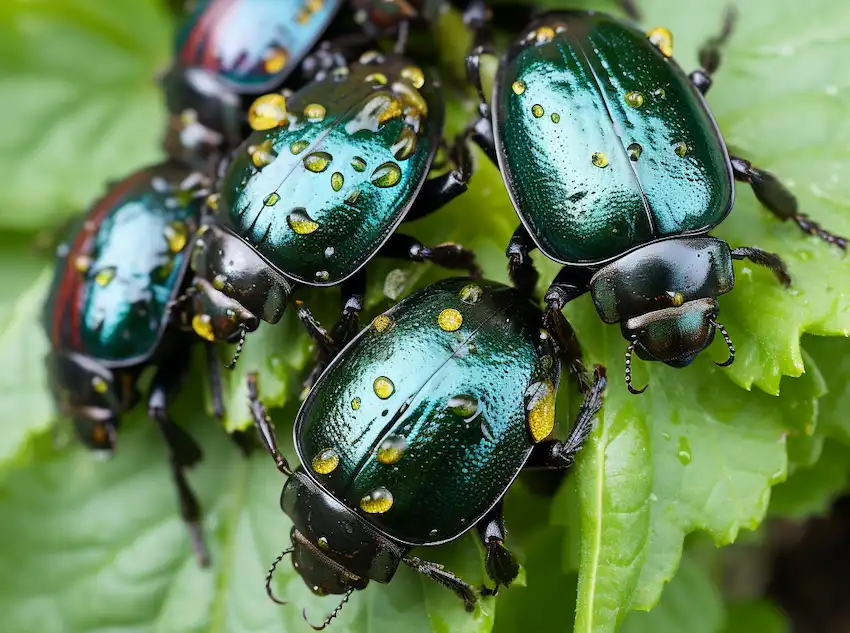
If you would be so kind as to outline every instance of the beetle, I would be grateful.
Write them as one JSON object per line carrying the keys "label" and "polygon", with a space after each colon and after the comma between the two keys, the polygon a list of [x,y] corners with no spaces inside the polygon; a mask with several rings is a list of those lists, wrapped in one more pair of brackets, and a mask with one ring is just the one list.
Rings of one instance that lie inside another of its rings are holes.
{"label": "beetle", "polygon": [[514,580],[520,568],[505,544],[502,498],[523,468],[567,469],[591,430],[593,418],[600,409],[606,381],[603,368],[599,368],[566,441],[552,439],[560,364],[551,336],[540,329],[541,310],[517,289],[490,281],[452,277],[423,288],[375,318],[327,367],[302,405],[294,424],[295,447],[302,465],[293,471],[278,450],[270,419],[257,396],[256,375],[249,376],[249,394],[252,416],[261,440],[286,478],[280,505],[292,521],[291,545],[273,564],[266,578],[267,593],[278,602],[271,589],[272,574],[283,556],[291,554],[294,568],[317,595],[344,594],[344,599],[318,629],[328,625],[355,589],[362,589],[371,581],[389,583],[401,562],[454,591],[471,611],[478,596],[471,586],[441,566],[410,554],[411,549],[448,543],[475,527],[486,552],[486,571],[498,589]]}
{"label": "beetle", "polygon": [[[179,497],[180,509],[200,565],[209,561],[202,539],[198,503],[185,478],[184,470],[201,460],[201,450],[192,438],[168,417],[167,410],[189,361],[188,347],[198,339],[177,320],[171,305],[184,288],[192,233],[197,230],[206,189],[203,180],[185,166],[170,162],[141,169],[111,187],[104,197],[95,203],[65,244],[59,247],[55,274],[45,307],[45,325],[51,345],[47,360],[50,382],[60,413],[71,418],[81,441],[92,449],[112,453],[116,447],[120,415],[134,407],[140,398],[137,382],[145,368],[157,368],[147,397],[148,416],[157,426],[168,448],[172,475]],[[217,360],[210,344],[206,346],[215,413],[220,418],[222,410],[221,385]]]}
{"label": "beetle", "polygon": [[511,200],[521,221],[507,248],[511,278],[522,287],[533,288],[538,278],[528,253],[535,248],[564,267],[545,294],[548,321],[568,303],[589,290],[600,318],[607,323],[619,323],[627,342],[625,378],[631,393],[641,393],[631,385],[631,358],[634,351],[641,358],[683,368],[711,343],[718,329],[729,347],[728,366],[736,354],[728,333],[718,321],[718,296],[733,289],[733,259],[747,259],[772,270],[783,285],[790,285],[790,277],[780,256],[751,247],[731,248],[725,241],[707,235],[733,208],[735,180],[749,183],[759,201],[780,219],[793,221],[802,229],[844,249],[847,241],[828,232],[799,211],[795,197],[774,175],[730,154],[703,97],[720,62],[721,47],[731,34],[733,13],[727,14],[722,31],[699,50],[701,68],[687,76],[672,57],[672,34],[661,27],[644,34],[632,25],[602,13],[579,11],[551,13],[535,18],[501,57],[489,106],[480,83],[479,57],[488,50],[486,27],[480,7],[468,20],[478,30],[477,41],[466,63],[481,100],[473,137],[500,169]]}
{"label": "beetle", "polygon": [[333,330],[333,345],[326,331],[311,319],[306,321],[310,334],[318,341],[321,358],[330,358],[357,330],[357,317],[362,308],[366,263],[376,255],[434,263],[479,274],[473,253],[453,243],[428,247],[396,230],[400,223],[425,216],[466,190],[472,166],[467,145],[461,138],[452,149],[455,167],[434,178],[427,179],[443,132],[444,110],[438,79],[403,56],[369,52],[349,67],[339,67],[323,80],[310,83],[287,100],[279,94],[264,95],[253,104],[248,115],[255,131],[235,152],[210,201],[214,214],[204,223],[195,245],[191,263],[197,275],[194,291],[193,323],[198,334],[209,340],[228,340],[254,330],[261,320],[278,323],[295,285],[323,287],[342,285],[342,316]]}
{"label": "beetle", "polygon": [[195,161],[218,149],[235,147],[243,138],[244,107],[253,98],[279,88],[301,68],[306,79],[319,78],[329,69],[362,52],[375,37],[401,29],[399,47],[403,48],[409,21],[420,21],[429,23],[436,19],[446,0],[352,0],[355,21],[361,24],[364,34],[348,33],[340,27],[337,15],[345,0],[198,0],[187,16],[175,39],[173,63],[162,80],[171,119],[165,146],[172,156]]}

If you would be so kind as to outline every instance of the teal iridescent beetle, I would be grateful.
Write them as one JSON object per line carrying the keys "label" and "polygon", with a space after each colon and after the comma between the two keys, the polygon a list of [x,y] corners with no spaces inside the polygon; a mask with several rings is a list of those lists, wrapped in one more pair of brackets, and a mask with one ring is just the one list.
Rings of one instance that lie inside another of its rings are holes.
{"label": "teal iridescent beetle", "polygon": [[733,289],[733,259],[745,259],[769,267],[786,287],[791,280],[779,256],[750,247],[731,249],[725,241],[706,235],[727,216],[734,203],[734,180],[749,182],[758,199],[781,219],[795,221],[801,229],[845,249],[846,241],[825,231],[799,211],[794,196],[771,174],[729,154],[703,96],[720,61],[720,47],[731,34],[732,14],[728,14],[722,32],[700,50],[701,69],[687,76],[672,58],[672,35],[664,28],[646,33],[605,14],[590,12],[552,13],[534,20],[501,58],[489,106],[479,85],[479,57],[488,48],[482,10],[468,12],[468,22],[479,28],[477,45],[466,63],[481,95],[480,117],[473,125],[475,139],[499,166],[512,201],[522,223],[511,239],[507,252],[511,277],[518,286],[532,289],[538,279],[528,254],[534,248],[565,266],[546,293],[546,322],[556,322],[564,305],[589,290],[602,320],[620,324],[627,341],[626,380],[631,392],[631,354],[682,368],[711,343],[718,329],[729,347],[728,366],[734,359],[734,346],[718,318],[717,296]]}
{"label": "teal iridescent beetle", "polygon": [[[473,254],[454,243],[428,247],[395,231],[401,223],[429,214],[466,189],[471,167],[466,143],[461,138],[452,152],[456,167],[439,176],[427,179],[443,134],[444,108],[437,79],[402,56],[367,53],[354,65],[338,68],[323,80],[311,83],[287,99],[277,93],[263,96],[252,105],[249,115],[254,132],[236,151],[219,182],[210,204],[216,211],[196,241],[191,263],[199,277],[195,295],[197,315],[207,315],[196,332],[208,340],[226,340],[256,328],[259,318],[273,324],[280,319],[293,288],[298,284],[323,287],[343,285],[343,316],[335,330],[335,339],[343,344],[356,332],[364,285],[364,265],[376,255],[424,261],[477,273]],[[327,343],[327,333],[310,320],[309,328],[328,358],[336,352]]]}
{"label": "teal iridescent beetle", "polygon": [[[179,164],[169,163],[142,169],[112,186],[106,195],[93,206],[66,243],[59,248],[55,277],[45,308],[45,323],[51,347],[47,361],[51,384],[60,413],[71,419],[82,442],[97,451],[115,451],[120,416],[138,403],[140,397],[137,383],[146,367],[157,368],[147,398],[148,416],[156,423],[168,447],[182,515],[187,524],[199,563],[206,564],[207,556],[201,535],[198,504],[182,472],[200,459],[202,453],[193,439],[167,416],[167,408],[184,376],[190,356],[186,351],[198,338],[186,330],[185,316],[173,309],[185,286],[190,241],[199,224],[205,189],[198,176]],[[221,415],[221,390],[218,359],[207,344],[210,375],[215,413]]]}
{"label": "teal iridescent beetle", "polygon": [[[295,446],[302,465],[293,472],[278,450],[266,411],[257,399],[255,377],[248,379],[252,413],[262,440],[286,477],[280,504],[292,521],[291,546],[275,562],[266,579],[269,596],[273,569],[285,554],[291,554],[294,568],[317,595],[344,594],[343,605],[354,590],[364,588],[370,580],[387,584],[402,562],[455,592],[471,611],[478,593],[444,567],[410,555],[411,548],[441,544],[456,539],[475,526],[486,553],[486,570],[498,589],[516,579],[518,564],[506,548],[501,499],[523,468],[567,469],[592,428],[592,421],[600,407],[606,382],[601,367],[566,441],[552,439],[560,365],[552,339],[540,328],[541,310],[518,290],[497,283],[454,278],[424,288],[377,317],[330,364],[306,399],[294,423]],[[321,629],[339,613],[340,604],[324,622]]]}

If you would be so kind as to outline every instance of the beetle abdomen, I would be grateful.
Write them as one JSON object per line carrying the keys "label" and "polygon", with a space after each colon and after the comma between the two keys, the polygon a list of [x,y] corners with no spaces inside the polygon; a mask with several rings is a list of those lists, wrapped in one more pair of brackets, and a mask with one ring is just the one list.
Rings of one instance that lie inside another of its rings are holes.
{"label": "beetle abdomen", "polygon": [[529,27],[527,38],[514,45],[503,60],[493,98],[500,160],[516,209],[543,253],[561,263],[591,263],[605,261],[642,244],[666,236],[706,231],[724,218],[732,203],[733,187],[727,154],[719,132],[701,97],[675,62],[662,54],[639,31],[603,14],[577,12],[551,15]]}
{"label": "beetle abdomen", "polygon": [[296,424],[297,449],[308,470],[330,492],[395,539],[414,545],[446,541],[469,529],[501,497],[524,464],[534,443],[526,421],[527,391],[543,382],[556,389],[559,373],[548,338],[540,336],[540,311],[514,290],[495,283],[453,279],[429,286],[379,317],[342,354],[322,376],[303,407]]}

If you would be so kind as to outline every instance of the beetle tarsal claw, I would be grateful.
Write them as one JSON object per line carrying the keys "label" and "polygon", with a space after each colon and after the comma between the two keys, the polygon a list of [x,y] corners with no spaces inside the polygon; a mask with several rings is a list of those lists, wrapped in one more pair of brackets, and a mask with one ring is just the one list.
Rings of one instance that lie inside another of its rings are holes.
{"label": "beetle tarsal claw", "polygon": [[727,360],[723,362],[714,361],[717,366],[724,367],[728,367],[735,361],[735,347],[727,331],[724,326],[712,318],[709,322],[718,329],[723,337],[727,345],[730,354]]}
{"label": "beetle tarsal claw", "polygon": [[645,386],[640,389],[637,389],[632,386],[631,369],[632,354],[637,344],[637,337],[634,337],[630,342],[625,355],[625,379],[629,392],[636,395],[643,393],[647,389],[648,385]]}
{"label": "beetle tarsal claw", "polygon": [[291,547],[282,551],[272,564],[267,572],[265,584],[266,592],[270,599],[277,604],[284,605],[288,604],[288,602],[279,599],[275,596],[271,587],[271,583],[276,567],[285,556],[292,553],[295,547]]}
{"label": "beetle tarsal claw", "polygon": [[338,616],[344,606],[348,601],[354,590],[352,587],[346,593],[338,605],[324,621],[321,625],[314,625],[310,623],[307,615],[306,608],[303,609],[302,614],[304,619],[310,627],[317,631],[323,630],[332,620]]}

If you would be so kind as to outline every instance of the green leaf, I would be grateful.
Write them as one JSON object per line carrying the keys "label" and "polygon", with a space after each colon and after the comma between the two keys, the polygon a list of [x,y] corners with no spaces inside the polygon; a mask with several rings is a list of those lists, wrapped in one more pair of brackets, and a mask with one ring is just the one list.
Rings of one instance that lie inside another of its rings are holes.
{"label": "green leaf", "polygon": [[[123,427],[119,457],[107,462],[95,460],[81,447],[54,453],[46,436],[38,444],[39,463],[8,470],[0,483],[0,570],[5,578],[0,603],[6,630],[81,633],[109,630],[252,633],[259,631],[304,631],[301,609],[307,607],[312,622],[321,621],[340,597],[315,598],[287,561],[277,568],[275,591],[293,603],[282,608],[270,602],[262,589],[268,563],[289,543],[290,522],[278,507],[282,479],[268,455],[258,450],[246,461],[215,424],[194,412],[198,394],[191,390],[174,410],[174,418],[187,426],[205,448],[205,461],[189,477],[204,506],[206,537],[215,566],[209,570],[197,569],[178,513],[163,447],[157,433],[141,415],[132,416]],[[466,614],[455,595],[402,565],[390,586],[375,584],[354,595],[333,628],[340,633],[408,630],[426,633],[477,633],[491,630],[495,604],[485,599],[474,615]],[[483,582],[483,566],[471,535],[448,547],[417,551],[418,555],[441,562],[475,584]],[[271,412],[283,428],[294,413],[293,408]]]}
{"label": "green leaf", "polygon": [[820,411],[817,429],[818,434],[838,440],[850,446],[850,416],[846,415],[850,402],[850,386],[847,379],[850,374],[850,340],[810,336],[804,339],[806,350],[817,365],[823,369],[823,374],[828,392],[819,402]]}
{"label": "green leaf", "polygon": [[835,499],[845,491],[850,480],[850,448],[833,441],[827,441],[820,459],[812,467],[799,469],[785,482],[777,486],[773,492],[770,508],[771,514],[802,519],[810,516],[828,514]]}
{"label": "green leaf", "polygon": [[169,25],[160,4],[146,0],[11,0],[0,5],[0,100],[3,104],[4,125],[0,126],[0,144],[4,149],[0,163],[5,185],[0,190],[0,226],[34,228],[46,226],[87,207],[104,189],[104,180],[120,178],[143,164],[160,159],[159,142],[165,126],[163,98],[155,82],[155,74],[168,63]]}
{"label": "green leaf", "polygon": [[735,602],[728,606],[727,626],[723,629],[721,633],[787,633],[791,632],[791,626],[786,617],[777,607],[765,600]]}

